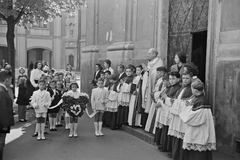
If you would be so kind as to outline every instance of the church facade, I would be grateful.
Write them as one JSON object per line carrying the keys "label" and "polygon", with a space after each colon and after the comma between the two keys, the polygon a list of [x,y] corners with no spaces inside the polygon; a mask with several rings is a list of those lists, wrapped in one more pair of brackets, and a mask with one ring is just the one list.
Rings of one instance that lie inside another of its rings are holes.
{"label": "church facade", "polygon": [[[16,68],[21,67],[27,68],[31,62],[31,60],[34,64],[37,60],[41,60],[47,62],[52,67],[59,69],[65,67],[61,64],[65,64],[65,49],[64,33],[65,21],[60,18],[56,18],[54,21],[46,25],[39,22],[38,24],[29,26],[28,30],[24,29],[24,27],[20,27],[16,26],[15,31],[15,39],[16,61],[16,65],[15,63]],[[0,29],[0,60],[6,60],[6,49],[7,45],[6,40],[6,35],[7,27],[5,22],[1,20]]]}
{"label": "church facade", "polygon": [[179,51],[184,52],[187,56],[189,62],[194,62],[199,68],[199,77],[205,84],[207,97],[211,105],[215,120],[217,139],[217,147],[218,151],[232,156],[236,156],[236,138],[240,136],[240,89],[240,53],[240,9],[240,0],[200,0],[131,0],[106,0],[102,1],[98,0],[92,0],[87,2],[86,17],[86,45],[81,52],[81,68],[85,70],[81,72],[81,81],[83,91],[88,91],[92,88],[87,85],[82,85],[89,82],[93,76],[95,63],[99,63],[103,64],[103,60],[108,59],[112,60],[112,66],[116,71],[116,66],[119,64],[129,65],[128,64],[138,65],[142,63],[147,63],[147,53],[148,49],[153,47],[158,50],[168,68],[172,65],[175,53]]}

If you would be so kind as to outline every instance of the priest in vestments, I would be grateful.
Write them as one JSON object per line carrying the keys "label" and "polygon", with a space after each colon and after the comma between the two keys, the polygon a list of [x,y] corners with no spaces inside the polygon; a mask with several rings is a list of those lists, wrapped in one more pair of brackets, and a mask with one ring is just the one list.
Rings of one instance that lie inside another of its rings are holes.
{"label": "priest in vestments", "polygon": [[142,126],[145,128],[146,123],[148,114],[152,103],[151,93],[153,93],[156,81],[157,70],[155,70],[159,67],[160,67],[164,66],[163,61],[160,57],[162,56],[158,55],[158,51],[156,49],[152,48],[148,50],[148,62],[147,66],[143,64],[142,63],[143,68],[144,66],[145,72],[143,76],[142,89],[142,106],[143,110],[142,115]]}

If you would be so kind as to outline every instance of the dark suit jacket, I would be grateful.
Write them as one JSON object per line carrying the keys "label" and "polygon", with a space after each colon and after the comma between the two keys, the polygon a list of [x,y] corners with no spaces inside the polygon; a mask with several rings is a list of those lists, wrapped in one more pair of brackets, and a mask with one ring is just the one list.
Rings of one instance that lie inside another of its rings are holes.
{"label": "dark suit jacket", "polygon": [[[62,93],[58,90],[56,88],[56,91],[55,96],[54,93],[54,91],[50,88],[47,89],[47,90],[50,94],[51,97],[53,97],[53,95],[54,95],[54,98],[51,103],[50,108],[53,106],[57,105],[61,99],[62,97]],[[57,107],[52,109],[48,109],[48,113],[58,113],[59,109],[60,109],[60,105]]]}
{"label": "dark suit jacket", "polygon": [[112,83],[108,80],[104,83],[104,87],[109,87],[111,84]]}
{"label": "dark suit jacket", "polygon": [[119,79],[122,79],[126,77],[127,75],[124,73],[119,77],[120,74],[118,75]]}
{"label": "dark suit jacket", "polygon": [[[127,75],[125,74],[125,72],[120,76],[120,74],[118,74],[118,80],[117,80],[117,83],[119,83],[121,79],[124,79]],[[120,76],[120,77],[119,77]]]}
{"label": "dark suit jacket", "polygon": [[[13,103],[9,95],[8,94],[7,90],[2,86],[0,86],[0,133],[9,133],[10,129],[10,127],[14,125],[13,109],[12,104],[13,106]],[[3,128],[8,128],[7,130],[3,130]]]}
{"label": "dark suit jacket", "polygon": [[96,72],[95,70],[92,82],[93,86],[96,86],[97,82],[97,81],[100,77],[100,73],[101,71],[98,72],[96,76]]}

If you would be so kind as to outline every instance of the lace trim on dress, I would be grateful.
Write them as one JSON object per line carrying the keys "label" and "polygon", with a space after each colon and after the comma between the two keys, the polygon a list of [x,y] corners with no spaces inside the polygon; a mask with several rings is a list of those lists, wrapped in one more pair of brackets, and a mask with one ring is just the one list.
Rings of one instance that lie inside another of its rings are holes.
{"label": "lace trim on dress", "polygon": [[110,112],[117,112],[119,110],[116,108],[107,108],[107,111]]}
{"label": "lace trim on dress", "polygon": [[183,145],[183,149],[198,151],[205,151],[209,150],[207,151],[216,150],[216,143],[208,143],[204,145],[199,144],[185,143],[184,141]]}
{"label": "lace trim on dress", "polygon": [[161,129],[163,126],[164,125],[158,122],[156,124],[156,128],[157,128]]}
{"label": "lace trim on dress", "polygon": [[163,125],[168,126],[169,126],[171,119],[170,117],[163,116]]}
{"label": "lace trim on dress", "polygon": [[119,102],[119,105],[125,106],[129,106],[129,102]]}
{"label": "lace trim on dress", "polygon": [[174,137],[182,139],[184,138],[185,133],[174,130],[170,130],[170,128],[168,133],[170,133],[168,135],[174,136]]}

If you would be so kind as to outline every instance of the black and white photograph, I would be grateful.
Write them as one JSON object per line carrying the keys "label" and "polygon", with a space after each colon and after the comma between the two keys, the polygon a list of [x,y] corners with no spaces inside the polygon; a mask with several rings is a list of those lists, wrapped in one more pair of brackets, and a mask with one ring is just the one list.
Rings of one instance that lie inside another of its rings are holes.
{"label": "black and white photograph", "polygon": [[0,160],[240,160],[240,0],[0,0]]}

